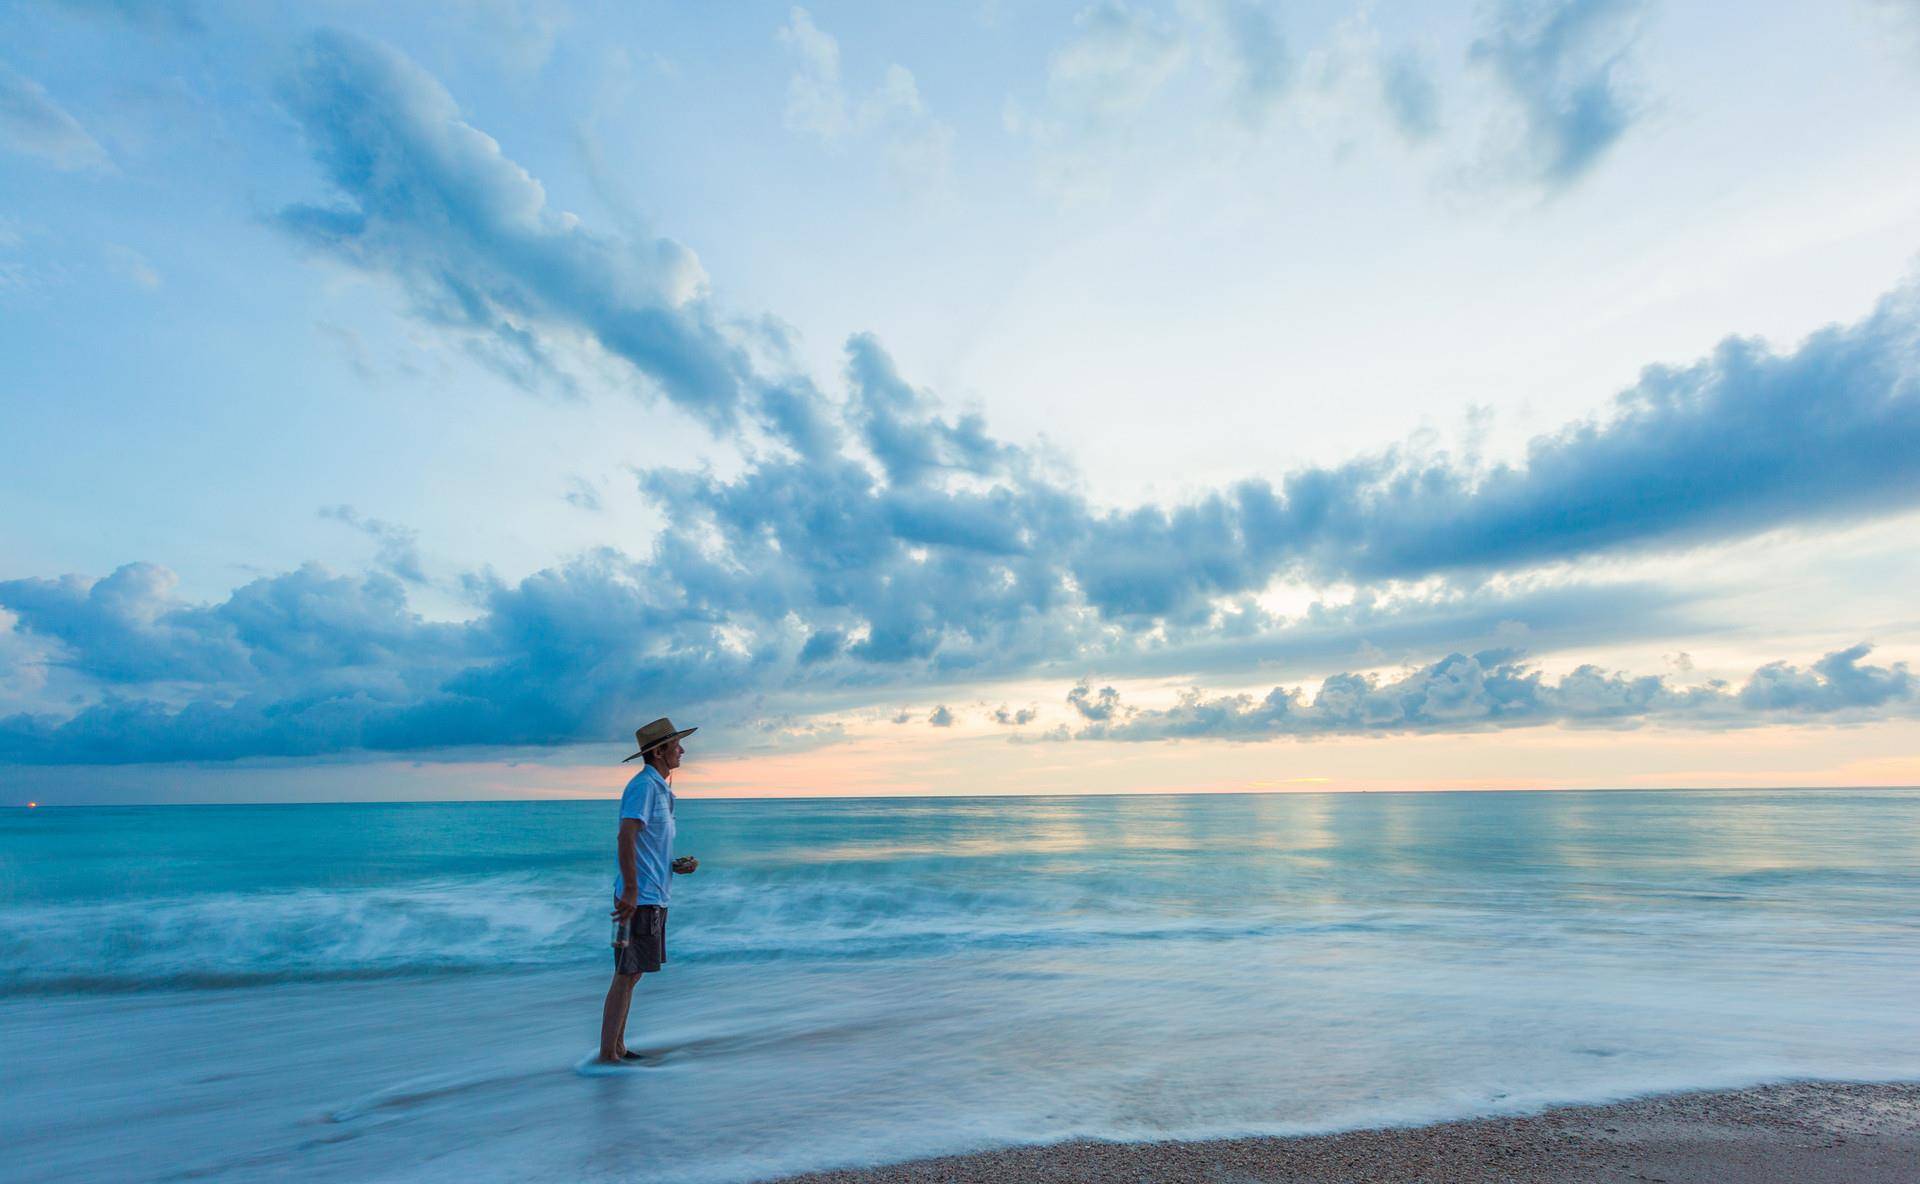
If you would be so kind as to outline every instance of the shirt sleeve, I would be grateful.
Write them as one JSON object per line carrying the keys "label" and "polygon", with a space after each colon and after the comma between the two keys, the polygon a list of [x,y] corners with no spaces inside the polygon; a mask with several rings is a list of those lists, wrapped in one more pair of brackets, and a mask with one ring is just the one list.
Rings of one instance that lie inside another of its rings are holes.
{"label": "shirt sleeve", "polygon": [[622,819],[635,819],[646,825],[651,815],[652,801],[654,794],[654,783],[651,777],[641,776],[628,786],[622,797],[620,815]]}

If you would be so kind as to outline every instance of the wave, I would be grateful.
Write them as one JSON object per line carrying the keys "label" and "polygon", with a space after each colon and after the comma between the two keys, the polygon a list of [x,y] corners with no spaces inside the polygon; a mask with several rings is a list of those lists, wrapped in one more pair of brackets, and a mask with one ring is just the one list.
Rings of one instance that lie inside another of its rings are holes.
{"label": "wave", "polygon": [[[1304,936],[1413,937],[1487,961],[1568,940],[1645,942],[1650,950],[1704,939],[1802,941],[1814,946],[1858,939],[1841,929],[1822,938],[1817,918],[1729,907],[1717,893],[1610,894],[1605,909],[1575,892],[1554,903],[1499,894],[1397,892],[1359,901],[1310,892],[1226,894],[1185,885],[1174,891],[1110,872],[994,877],[929,873],[927,868],[851,869],[787,866],[708,873],[682,887],[672,915],[670,950],[677,963],[922,957],[995,949],[1076,948],[1174,940],[1202,942]],[[393,885],[196,895],[143,903],[14,905],[0,910],[0,995],[93,994],[172,988],[221,988],[309,980],[364,979],[582,965],[605,955],[609,882],[584,871],[524,872]]]}
{"label": "wave", "polygon": [[[570,965],[605,956],[608,888],[600,877],[576,874],[449,879],[393,887],[217,894],[126,904],[16,906],[0,911],[0,995],[124,992],[155,989],[232,987],[307,980],[364,979]],[[741,875],[730,880],[715,876],[674,906],[671,950],[676,962],[926,956],[966,949],[1064,947],[1184,938],[1225,939],[1288,931],[1389,930],[1412,922],[1382,911],[1332,918],[1282,920],[1246,913],[1183,914],[1123,896],[1100,903],[1087,884],[981,888],[897,878],[862,880],[835,876]]]}
{"label": "wave", "polygon": [[232,986],[309,979],[372,978],[440,971],[475,970],[550,961],[577,947],[586,931],[578,891],[568,893],[529,878],[492,878],[473,881],[450,880],[384,888],[221,894],[130,903],[13,907],[0,914],[0,994],[119,992],[164,987]]}

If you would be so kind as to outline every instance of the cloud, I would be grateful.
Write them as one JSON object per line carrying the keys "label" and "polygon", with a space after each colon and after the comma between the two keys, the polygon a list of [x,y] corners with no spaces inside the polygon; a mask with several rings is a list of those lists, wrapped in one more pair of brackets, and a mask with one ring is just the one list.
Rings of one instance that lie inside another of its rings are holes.
{"label": "cloud", "polygon": [[1297,66],[1283,29],[1279,6],[1269,0],[1189,0],[1185,7],[1202,29],[1208,59],[1220,76],[1233,111],[1244,124],[1256,130],[1265,127],[1294,84]]}
{"label": "cloud", "polygon": [[884,140],[888,164],[901,182],[922,187],[942,184],[950,170],[953,129],[930,115],[912,72],[898,63],[889,65],[880,84],[864,99],[851,98],[841,76],[839,41],[819,28],[806,8],[794,7],[778,35],[793,62],[784,112],[786,126],[836,148],[856,138],[877,134]]}
{"label": "cloud", "polygon": [[1215,611],[1182,627],[1157,624],[1162,645],[1133,647],[1113,646],[1098,655],[1099,667],[1115,677],[1170,677],[1204,671],[1216,676],[1258,670],[1319,671],[1339,663],[1360,661],[1368,668],[1407,662],[1444,648],[1477,648],[1523,644],[1536,653],[1648,638],[1705,638],[1730,627],[1707,587],[1685,588],[1643,581],[1572,582],[1552,577],[1462,583],[1444,582],[1407,589],[1362,587],[1349,601],[1333,604],[1317,601],[1298,613],[1282,618],[1244,604],[1232,612]]}
{"label": "cloud", "polygon": [[1873,708],[1913,698],[1916,682],[1903,663],[1890,668],[1861,667],[1858,663],[1870,652],[1871,646],[1861,644],[1826,655],[1807,671],[1776,661],[1760,668],[1738,694],[1741,705],[1758,712],[1828,713],[1860,708]]}
{"label": "cloud", "polygon": [[942,728],[951,727],[954,721],[954,715],[946,704],[941,704],[928,716],[928,721],[931,726]]}
{"label": "cloud", "polygon": [[887,478],[897,486],[923,485],[932,477],[947,472],[987,477],[1008,461],[1019,457],[1018,450],[990,439],[983,419],[976,415],[950,421],[937,417],[938,401],[928,393],[913,388],[899,374],[890,356],[872,334],[855,334],[847,343],[847,372],[852,395],[853,418],[868,449],[880,463]]}
{"label": "cloud", "polygon": [[[1293,689],[1278,686],[1260,699],[1246,694],[1209,697],[1197,690],[1186,692],[1171,709],[1124,708],[1116,695],[1075,735],[1081,739],[1140,741],[1186,738],[1257,740],[1280,736],[1377,735],[1430,732],[1460,733],[1546,725],[1617,728],[1659,724],[1728,728],[1826,716],[1840,723],[1858,719],[1869,709],[1894,707],[1911,715],[1920,705],[1920,687],[1905,664],[1866,668],[1857,664],[1870,648],[1862,645],[1827,655],[1808,670],[1777,662],[1763,667],[1738,691],[1719,685],[1676,689],[1662,676],[1632,676],[1585,665],[1553,681],[1523,664],[1512,650],[1454,654],[1391,681],[1366,674],[1342,673],[1326,678],[1311,699]],[[1069,692],[1068,701],[1080,707],[1087,695],[1084,682]]]}
{"label": "cloud", "polygon": [[[1217,598],[1252,593],[1282,575],[1370,580],[1507,570],[1601,552],[1735,537],[1783,524],[1879,513],[1914,501],[1913,293],[1902,289],[1859,325],[1827,330],[1786,356],[1737,338],[1694,367],[1654,369],[1618,400],[1613,414],[1534,441],[1526,465],[1487,470],[1398,448],[1337,466],[1249,480],[1186,505],[1091,512],[1071,490],[1036,477],[1021,450],[993,438],[978,417],[943,418],[930,395],[909,386],[871,336],[849,342],[850,413],[840,416],[802,379],[762,380],[712,328],[717,318],[700,299],[686,339],[725,381],[705,410],[726,417],[752,388],[756,416],[809,463],[807,471],[757,465],[729,491],[659,473],[647,492],[668,502],[725,500],[721,522],[758,496],[815,504],[821,526],[843,515],[864,521],[860,551],[881,542],[942,549],[927,571],[953,561],[993,581],[1017,580],[1044,616],[1068,587],[1105,617],[1204,618]],[[624,342],[612,331],[634,307],[609,300],[624,248],[546,210],[539,184],[500,154],[494,142],[459,120],[450,98],[419,70],[363,43],[321,37],[303,76],[309,96],[339,98],[306,114],[341,189],[363,196],[346,238],[356,255],[370,251],[438,296],[475,292],[476,325],[505,316],[510,339],[543,356],[573,334]],[[1055,61],[1067,93],[1103,94],[1138,59],[1160,64],[1173,32],[1126,5],[1098,5],[1081,15],[1078,42]],[[862,656],[924,657],[942,646],[927,607],[888,606],[887,618],[836,622]],[[880,482],[847,448],[843,425],[881,466]],[[1081,106],[1112,109],[1140,96],[1136,90]],[[744,553],[785,565],[743,536]],[[982,554],[1020,559],[994,572]],[[696,407],[707,387],[677,388]],[[527,326],[501,310],[528,309]],[[815,490],[780,488],[820,480]]]}
{"label": "cloud", "polygon": [[1381,92],[1388,114],[1397,130],[1411,143],[1425,143],[1439,132],[1440,95],[1425,62],[1410,49],[1399,52],[1383,56],[1379,64]]}
{"label": "cloud", "polygon": [[[1579,587],[1558,576],[1503,576],[1590,555],[1730,541],[1763,530],[1909,510],[1920,500],[1920,403],[1913,296],[1898,292],[1857,325],[1824,330],[1787,355],[1736,338],[1693,367],[1652,369],[1605,416],[1536,439],[1524,466],[1473,471],[1438,456],[1386,455],[1239,484],[1186,505],[1097,510],[973,417],[948,415],[932,395],[906,382],[873,338],[848,342],[847,401],[835,409],[804,389],[792,392],[806,450],[759,452],[734,476],[656,468],[638,478],[667,524],[644,559],[599,551],[511,586],[470,576],[480,616],[454,625],[421,621],[389,574],[349,579],[311,567],[244,586],[219,605],[177,604],[165,569],[134,563],[105,578],[0,582],[0,606],[17,616],[16,632],[58,645],[50,660],[94,689],[84,706],[13,718],[0,752],[15,760],[174,759],[492,744],[566,744],[615,733],[631,706],[659,697],[747,718],[776,701],[797,712],[826,697],[865,702],[915,688],[1023,677],[1065,664],[1183,675],[1283,662],[1302,669],[1371,653],[1374,662],[1475,636],[1551,647],[1611,636],[1690,636],[1714,627],[1671,591],[1632,585]],[[1851,665],[1844,653],[1805,672],[1786,667],[1756,673],[1745,705],[1769,711],[1846,694],[1861,712],[1896,702],[1907,675]],[[1260,608],[1253,594],[1287,575],[1355,580],[1353,601],[1282,619]],[[1603,703],[1647,686],[1584,676],[1495,719],[1573,719],[1577,692]],[[1118,697],[1087,687],[1072,701],[1084,719],[1120,728]],[[1366,707],[1342,726],[1376,717],[1378,696],[1337,680]],[[1470,711],[1410,717],[1480,727]],[[1196,701],[1230,722],[1251,708]],[[119,739],[109,759],[95,745],[109,730]]]}
{"label": "cloud", "polygon": [[108,687],[107,692],[72,715],[19,714],[0,721],[0,760],[22,763],[117,763],[510,745],[549,746],[618,734],[631,706],[651,702],[716,702],[757,681],[750,672],[761,656],[731,646],[720,622],[650,594],[637,564],[606,551],[531,576],[516,585],[471,581],[482,614],[467,623],[427,622],[408,609],[403,584],[388,576],[342,577],[313,565],[245,585],[218,605],[189,605],[172,599],[173,576],[149,564],[128,565],[102,581],[31,580],[0,583],[0,601],[26,633],[60,641],[64,662]]}
{"label": "cloud", "polygon": [[1006,726],[1024,726],[1037,718],[1037,709],[1030,707],[1022,708],[1016,711],[1003,704],[992,713],[992,718],[996,723]]}
{"label": "cloud", "polygon": [[56,644],[43,637],[37,637],[17,629],[17,617],[0,608],[0,716],[33,708],[58,691],[50,685],[54,672],[50,666],[51,652]]}
{"label": "cloud", "polygon": [[419,556],[417,531],[378,519],[361,517],[351,506],[342,504],[323,508],[318,513],[319,518],[340,522],[374,539],[378,544],[377,562],[382,569],[402,579],[415,583],[427,583]]}
{"label": "cloud", "polygon": [[785,116],[788,127],[834,142],[847,134],[853,125],[840,73],[840,54],[837,40],[819,29],[806,9],[795,6],[790,12],[788,23],[779,30],[778,39],[787,46],[795,65],[788,85]]}
{"label": "cloud", "polygon": [[407,608],[402,584],[388,576],[339,577],[314,566],[252,582],[218,605],[192,605],[175,600],[173,574],[150,564],[130,564],[101,580],[19,580],[0,583],[0,603],[18,619],[17,630],[60,643],[49,664],[73,670],[104,691],[79,710],[61,715],[19,713],[0,721],[0,760],[27,763],[112,763],[310,754],[415,746],[425,735],[405,726],[410,715],[434,703],[436,678],[485,657],[484,640],[461,626],[425,622]]}
{"label": "cloud", "polygon": [[1080,682],[1068,693],[1067,700],[1083,718],[1093,721],[1102,722],[1113,720],[1120,708],[1118,691],[1110,686],[1102,687],[1096,695],[1086,682]]}
{"label": "cloud", "polygon": [[1143,580],[1120,579],[1112,595],[1123,607],[1170,612],[1200,591],[1233,591],[1256,584],[1284,563],[1356,579],[1411,578],[1439,572],[1513,569],[1607,552],[1678,547],[1741,537],[1777,527],[1858,518],[1910,508],[1920,499],[1920,313],[1910,286],[1888,296],[1860,323],[1823,329],[1784,355],[1752,339],[1728,338],[1708,358],[1687,367],[1652,367],[1615,400],[1612,415],[1576,422],[1530,443],[1525,464],[1477,471],[1445,457],[1392,452],[1290,474],[1276,486],[1258,478],[1174,512],[1146,509],[1101,524],[1103,543],[1160,553],[1164,569]]}
{"label": "cloud", "polygon": [[[1188,677],[1274,664],[1314,671],[1517,640],[1539,652],[1600,637],[1694,635],[1713,627],[1674,589],[1574,582],[1560,564],[1727,542],[1763,532],[1898,513],[1920,506],[1920,311],[1913,288],[1898,289],[1855,325],[1828,327],[1787,352],[1735,337],[1691,366],[1649,368],[1607,411],[1533,440],[1523,464],[1491,466],[1407,447],[1234,483],[1181,503],[1100,507],[1031,453],[908,380],[874,336],[849,338],[838,398],[800,377],[757,373],[673,245],[608,239],[547,207],[543,190],[413,65],[367,43],[325,34],[309,45],[290,99],[344,205],[284,215],[323,250],[394,278],[459,331],[521,342],[537,358],[592,340],[653,376],[667,396],[718,426],[750,415],[783,446],[747,449],[737,468],[649,469],[635,479],[665,525],[646,556],[596,550],[508,585],[485,573],[465,577],[471,620],[428,622],[409,605],[405,580],[421,575],[412,534],[342,507],[331,515],[379,541],[381,571],[348,577],[311,566],[254,581],[215,603],[182,603],[165,568],[136,562],[104,577],[0,581],[12,633],[64,680],[62,694],[0,725],[0,760],[59,762],[196,759],[584,742],[616,734],[642,704],[668,700],[737,721],[912,698],[939,689],[1090,670]],[[1850,694],[1861,713],[1903,704],[1904,668],[1880,671],[1841,655],[1810,668],[1756,673],[1749,713]],[[1529,709],[1557,720],[1644,691],[1644,683],[1595,674]],[[1281,617],[1259,600],[1277,581],[1354,586],[1351,600]],[[1418,719],[1481,727],[1474,694],[1436,682],[1422,689]],[[1134,727],[1114,692],[1085,685],[1072,703],[1089,727]],[[1372,686],[1334,681],[1329,713],[1344,689],[1365,721],[1382,711]],[[1487,658],[1480,683],[1525,682],[1528,674]],[[1103,5],[1094,21],[1137,21],[1134,10]],[[1253,708],[1196,699],[1230,720]]]}
{"label": "cloud", "polygon": [[[877,623],[852,633],[796,628],[794,604],[777,595],[757,605],[716,556],[702,560],[669,537],[649,562],[601,551],[511,585],[470,578],[480,614],[464,622],[427,622],[408,608],[403,583],[385,575],[340,577],[315,566],[250,582],[216,605],[179,602],[170,572],[135,563],[104,578],[0,582],[0,607],[15,617],[14,644],[54,644],[39,658],[100,688],[80,710],[18,713],[0,721],[0,763],[108,763],[571,744],[618,735],[627,716],[667,699],[726,723],[743,723],[954,678],[1028,675],[1065,655],[1137,654],[1105,632],[1081,633],[1033,621],[1030,608],[969,615],[968,606],[893,621],[897,609],[865,607]],[[1864,646],[1827,656],[1808,670],[1777,663],[1762,668],[1739,693],[1582,669],[1551,685],[1518,665],[1510,650],[1454,656],[1392,684],[1343,673],[1327,680],[1311,704],[1282,688],[1263,701],[1193,695],[1171,711],[1133,711],[1113,687],[1079,683],[1067,695],[1089,738],[1477,729],[1526,723],[1677,719],[1728,726],[1751,720],[1864,716],[1903,711],[1915,693],[1907,668],[1863,666]],[[1179,648],[1209,635],[1203,627],[1184,642],[1159,629],[1129,644]],[[901,591],[909,603],[955,583],[939,577]],[[1037,713],[1000,709],[995,722],[1025,726]],[[1313,627],[1310,622],[1274,622],[1264,637]],[[927,721],[945,727],[954,717],[945,703]],[[816,595],[808,616],[832,616]],[[757,573],[785,582],[791,571]],[[931,645],[916,630],[937,629]]]}
{"label": "cloud", "polygon": [[1051,111],[1083,125],[1104,126],[1134,113],[1146,105],[1183,62],[1187,53],[1186,41],[1176,26],[1125,0],[1101,0],[1082,10],[1075,18],[1076,36],[1049,59],[1046,86]]}
{"label": "cloud", "polygon": [[71,576],[58,579],[24,579],[0,582],[0,605],[15,615],[19,631],[62,643],[67,654],[55,662],[82,670],[93,681],[103,684],[177,682],[211,684],[242,675],[248,670],[246,656],[226,626],[171,599],[178,580],[173,573],[148,562],[124,565],[106,578],[90,582]]}
{"label": "cloud", "polygon": [[1618,142],[1640,113],[1626,78],[1638,29],[1640,0],[1503,0],[1492,12],[1490,24],[1470,48],[1468,60],[1487,69],[1512,103],[1522,131],[1518,165],[1525,174],[1552,190],[1580,179]]}
{"label": "cloud", "polygon": [[869,120],[883,131],[888,165],[896,181],[920,189],[934,189],[944,184],[950,173],[955,134],[951,125],[932,116],[922,99],[914,75],[902,65],[889,65],[882,84],[865,107]]}
{"label": "cloud", "polygon": [[594,513],[601,512],[604,506],[598,490],[590,483],[578,477],[572,479],[563,497],[566,502],[574,507]]}
{"label": "cloud", "polygon": [[1100,188],[1100,162],[1125,140],[1128,126],[1185,64],[1189,54],[1188,37],[1179,26],[1125,0],[1099,0],[1075,16],[1075,35],[1049,58],[1041,104],[1032,114],[1016,103],[1009,103],[1004,119],[1010,131],[1029,140],[1034,147],[1044,187],[1069,198]]}
{"label": "cloud", "polygon": [[110,171],[113,165],[106,151],[71,114],[54,101],[41,84],[15,72],[0,62],[0,145],[20,154],[36,157],[63,171]]}
{"label": "cloud", "polygon": [[457,104],[434,78],[394,51],[343,33],[322,31],[306,42],[298,71],[283,92],[339,202],[290,206],[278,216],[282,228],[322,254],[397,280],[411,296],[418,316],[464,335],[481,356],[521,382],[566,379],[557,357],[574,341],[585,341],[626,362],[676,405],[717,428],[732,425],[756,388],[746,350],[716,314],[707,297],[706,277],[692,251],[669,239],[631,241],[589,232],[573,215],[549,208],[542,185],[503,153],[494,139],[462,120]]}

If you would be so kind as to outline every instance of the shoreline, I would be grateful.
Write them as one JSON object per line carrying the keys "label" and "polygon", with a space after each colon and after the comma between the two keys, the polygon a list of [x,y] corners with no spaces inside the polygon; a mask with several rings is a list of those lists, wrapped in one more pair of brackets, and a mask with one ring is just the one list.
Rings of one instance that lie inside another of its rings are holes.
{"label": "shoreline", "polygon": [[1865,1083],[1800,1081],[1742,1089],[1683,1092],[1605,1104],[1556,1107],[1536,1114],[1456,1120],[1422,1126],[1380,1128],[1311,1135],[1154,1142],[1070,1141],[780,1177],[773,1184],[1007,1184],[1078,1181],[1272,1181],[1276,1184],[1390,1184],[1537,1181],[1541,1182],[1664,1181],[1670,1184],[1709,1184],[1719,1181],[1856,1184],[1909,1184],[1920,1179],[1920,1083]]}

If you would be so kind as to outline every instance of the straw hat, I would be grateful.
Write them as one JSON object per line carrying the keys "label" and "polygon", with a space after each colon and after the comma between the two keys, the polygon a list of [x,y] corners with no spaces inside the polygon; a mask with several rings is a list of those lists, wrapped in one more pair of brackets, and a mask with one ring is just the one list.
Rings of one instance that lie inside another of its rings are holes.
{"label": "straw hat", "polygon": [[663,717],[651,722],[636,730],[635,736],[639,746],[639,751],[624,759],[622,763],[641,757],[654,748],[669,741],[680,739],[697,731],[697,727],[676,730],[670,719]]}

